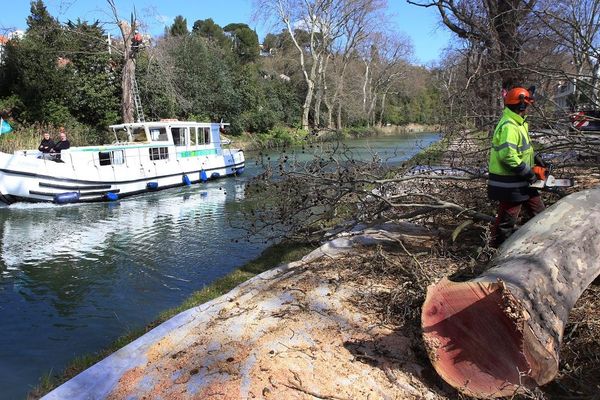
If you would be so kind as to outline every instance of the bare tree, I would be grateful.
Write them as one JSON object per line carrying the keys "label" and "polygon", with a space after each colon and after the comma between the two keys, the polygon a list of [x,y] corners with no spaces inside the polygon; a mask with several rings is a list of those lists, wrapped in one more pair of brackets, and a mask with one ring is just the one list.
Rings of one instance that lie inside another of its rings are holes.
{"label": "bare tree", "polygon": [[538,0],[447,0],[419,1],[407,0],[411,4],[423,7],[436,7],[445,25],[462,39],[481,44],[484,48],[490,61],[494,64],[495,68],[501,79],[502,88],[509,88],[522,82],[519,65],[523,44],[528,38],[528,19]]}
{"label": "bare tree", "polygon": [[370,40],[366,42],[363,48],[363,60],[365,68],[364,72],[362,89],[363,97],[363,109],[368,125],[375,125],[376,121],[376,104],[380,101],[380,115],[382,114],[385,107],[386,98],[391,89],[400,82],[407,72],[407,62],[412,53],[412,47],[407,39],[398,34],[390,33],[380,33],[371,36]]}
{"label": "bare tree", "polygon": [[[323,0],[310,1],[292,0],[259,0],[255,4],[257,10],[267,11],[266,18],[275,15],[279,22],[283,24],[298,51],[300,65],[307,88],[303,108],[301,123],[303,129],[309,130],[309,115],[313,99],[318,66],[325,47],[319,42],[323,33],[327,31],[323,25],[326,20],[322,17],[328,11],[329,1]],[[307,31],[309,36],[308,49],[301,44],[298,37],[298,29]],[[307,52],[313,63],[309,65],[305,56]]]}
{"label": "bare tree", "polygon": [[[369,26],[374,26],[372,22],[376,11],[382,9],[385,5],[385,0],[345,0],[341,1],[325,0],[257,0],[254,5],[263,12],[267,11],[263,18],[275,17],[279,23],[285,28],[298,52],[300,66],[303,74],[306,87],[306,92],[301,122],[304,129],[308,129],[310,113],[314,104],[316,124],[320,121],[320,110],[323,97],[327,89],[328,82],[325,78],[330,56],[335,55],[335,49],[343,48],[342,56],[346,65],[358,42],[364,38]],[[305,45],[300,39],[299,35],[305,32],[309,35]],[[332,109],[332,101],[326,100],[330,114]],[[341,126],[341,108],[339,108],[338,128]],[[338,83],[343,82],[343,76],[338,79]],[[335,92],[339,93],[342,88],[338,87]],[[328,116],[328,124],[332,120]]]}
{"label": "bare tree", "polygon": [[[348,2],[348,7],[346,12],[348,15],[347,22],[343,27],[344,33],[338,40],[333,43],[333,51],[335,55],[334,62],[335,70],[333,83],[335,87],[332,99],[329,103],[335,108],[336,116],[336,129],[342,129],[342,116],[343,104],[340,100],[343,92],[346,77],[346,73],[349,63],[354,60],[357,50],[371,35],[375,33],[377,28],[384,24],[384,18],[380,12],[385,8],[385,2],[380,0],[375,1],[371,0],[356,0]],[[328,127],[332,128],[332,115],[333,109],[329,109],[328,120]]]}
{"label": "bare tree", "polygon": [[131,44],[134,32],[136,30],[138,22],[133,14],[129,23],[119,17],[118,11],[114,0],[106,0],[111,8],[114,20],[119,28],[121,35],[123,46],[118,48],[122,55],[123,63],[121,78],[122,93],[121,102],[121,115],[124,122],[134,122],[134,108],[133,81],[135,78],[135,54],[132,48]]}
{"label": "bare tree", "polygon": [[573,103],[582,103],[590,107],[596,108],[600,105],[598,95],[600,72],[600,21],[600,0],[563,0],[551,3],[545,8],[537,11],[536,15],[546,28],[547,35],[551,37],[559,51],[571,59],[570,63],[555,64],[551,72],[558,79],[567,80],[574,85]]}

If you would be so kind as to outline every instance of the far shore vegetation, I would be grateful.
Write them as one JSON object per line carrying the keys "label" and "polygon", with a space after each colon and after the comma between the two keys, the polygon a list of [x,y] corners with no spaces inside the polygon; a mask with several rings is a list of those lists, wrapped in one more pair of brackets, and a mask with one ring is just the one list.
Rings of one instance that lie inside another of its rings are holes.
{"label": "far shore vegetation", "polygon": [[[300,64],[296,47],[285,30],[269,33],[261,44],[254,31],[244,23],[236,23],[221,27],[211,19],[190,21],[180,15],[162,37],[145,37],[144,45],[135,53],[135,76],[145,120],[153,121],[165,118],[206,122],[226,122],[230,139],[256,149],[296,144],[308,137],[357,137],[389,130],[390,126],[411,132],[413,124],[435,124],[439,122],[441,92],[434,86],[436,71],[411,63],[411,43],[388,41],[377,36],[377,47],[373,47],[367,59],[330,54],[329,71],[323,71],[323,78],[313,77],[309,86],[303,69],[310,66]],[[112,35],[113,42],[107,44],[107,35],[112,26],[81,19],[64,23],[49,13],[43,0],[33,0],[24,36],[12,35],[4,46],[0,68],[0,116],[12,125],[14,131],[0,137],[0,152],[38,148],[42,132],[47,131],[55,137],[59,127],[65,126],[72,146],[107,144],[113,141],[107,126],[124,122],[123,104],[132,100],[122,86],[122,76],[132,56],[128,36]],[[311,39],[297,30],[299,44],[308,46]],[[144,22],[123,18],[130,28]],[[335,71],[342,68],[347,71],[343,82]]]}

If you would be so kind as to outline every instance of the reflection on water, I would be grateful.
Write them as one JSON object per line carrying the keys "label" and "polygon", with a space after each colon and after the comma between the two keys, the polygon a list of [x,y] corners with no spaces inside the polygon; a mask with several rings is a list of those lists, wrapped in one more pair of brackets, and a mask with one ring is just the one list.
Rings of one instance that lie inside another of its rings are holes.
{"label": "reflection on water", "polygon": [[[47,204],[18,204],[0,210],[0,323],[3,328],[0,338],[0,389],[0,398],[22,398],[30,385],[34,384],[41,373],[65,364],[75,356],[91,352],[108,344],[127,330],[142,326],[152,320],[160,311],[178,304],[193,291],[257,256],[265,245],[245,243],[231,247],[231,239],[241,234],[228,225],[225,216],[236,212],[235,204],[243,200],[244,178],[234,178],[185,188],[175,189],[113,203],[81,204],[58,206]],[[51,361],[43,356],[51,354]]]}
{"label": "reflection on water", "polygon": [[[98,261],[109,249],[118,256],[126,252],[132,252],[132,256],[151,256],[160,258],[165,256],[153,244],[158,241],[170,241],[175,236],[181,235],[191,225],[202,222],[205,226],[215,220],[214,216],[222,212],[226,197],[226,192],[217,188],[207,190],[189,190],[176,197],[155,196],[105,205],[34,206],[21,203],[11,207],[11,218],[6,220],[3,227],[3,236],[1,257],[7,269],[3,274],[10,274],[11,269],[44,264],[49,267],[54,263],[61,264],[61,260],[75,260]],[[243,197],[243,187],[239,186],[236,193],[239,200]],[[35,218],[31,218],[29,213],[33,211],[37,214]]]}
{"label": "reflection on water", "polygon": [[[230,219],[240,225],[238,209],[244,206],[244,187],[246,180],[260,172],[249,154],[245,175],[231,178],[129,198],[115,203],[80,204],[57,206],[49,204],[18,204],[0,208],[0,340],[0,399],[22,399],[43,373],[50,371],[59,372],[72,358],[97,351],[128,331],[143,326],[153,320],[161,311],[179,304],[190,294],[259,255],[265,245],[245,242],[233,243],[232,239],[241,236],[241,232],[231,226]],[[438,139],[436,134],[406,138],[382,138],[375,140],[350,142],[350,147],[359,157],[370,158],[376,152],[380,158],[400,162],[418,152],[421,141],[424,145]]]}

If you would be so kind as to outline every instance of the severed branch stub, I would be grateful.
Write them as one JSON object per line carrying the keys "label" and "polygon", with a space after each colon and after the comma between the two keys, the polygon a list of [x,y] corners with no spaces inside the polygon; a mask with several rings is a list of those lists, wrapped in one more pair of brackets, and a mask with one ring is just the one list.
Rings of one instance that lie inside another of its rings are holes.
{"label": "severed branch stub", "polygon": [[550,382],[558,373],[559,349],[569,313],[579,297],[600,272],[600,187],[576,193],[564,198],[523,226],[505,242],[490,269],[475,279],[465,282],[452,282],[445,278],[429,287],[422,311],[423,336],[430,360],[438,373],[446,382],[467,395],[483,398],[507,396],[526,388],[532,388]]}

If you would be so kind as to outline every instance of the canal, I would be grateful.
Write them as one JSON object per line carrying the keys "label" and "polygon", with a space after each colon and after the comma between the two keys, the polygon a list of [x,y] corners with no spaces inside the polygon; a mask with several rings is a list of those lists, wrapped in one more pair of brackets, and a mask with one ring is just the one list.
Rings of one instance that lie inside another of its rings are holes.
{"label": "canal", "polygon": [[[75,357],[98,351],[128,331],[148,324],[162,311],[180,304],[190,294],[258,256],[266,245],[260,242],[234,241],[243,234],[231,226],[230,221],[241,218],[240,208],[244,203],[244,188],[247,180],[261,172],[254,155],[248,152],[245,175],[125,199],[114,203],[81,204],[60,206],[49,204],[18,204],[0,208],[0,351],[0,399],[23,399],[46,372],[58,373]],[[419,134],[414,136],[374,138],[344,142],[359,157],[371,157],[374,152],[392,164],[404,161],[439,139],[438,134]]]}

